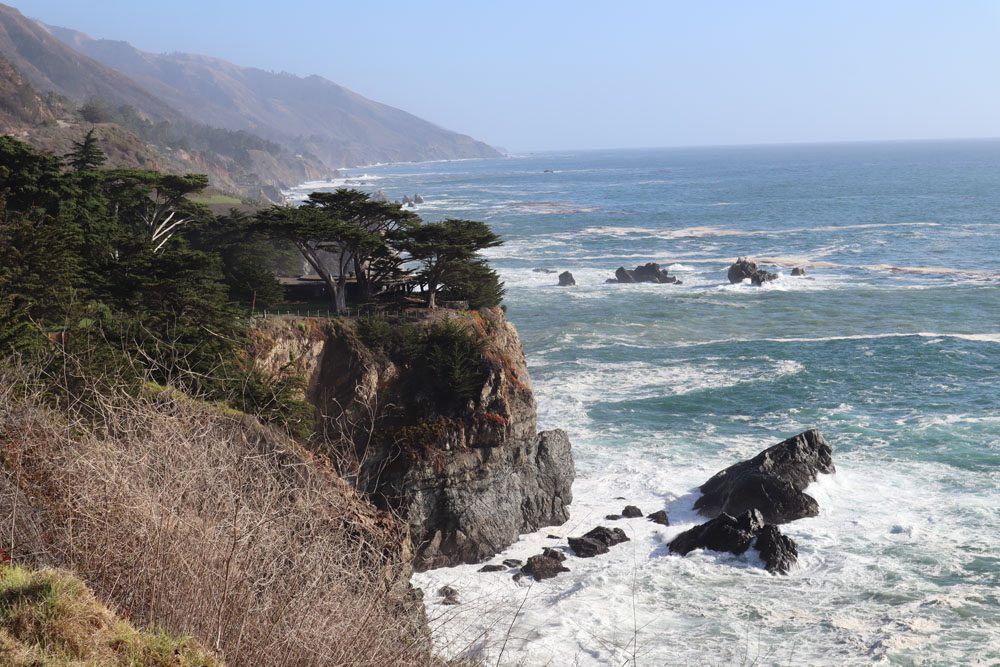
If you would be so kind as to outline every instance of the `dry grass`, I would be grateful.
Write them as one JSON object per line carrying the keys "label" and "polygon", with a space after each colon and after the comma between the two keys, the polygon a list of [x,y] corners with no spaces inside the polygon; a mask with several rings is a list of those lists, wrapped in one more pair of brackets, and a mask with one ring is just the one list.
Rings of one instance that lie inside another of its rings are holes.
{"label": "dry grass", "polygon": [[0,660],[11,667],[91,665],[99,667],[126,667],[137,665],[148,667],[215,667],[223,664],[193,640],[173,637],[163,632],[138,631],[105,608],[79,579],[65,572],[48,569],[34,571],[21,567],[0,567]]}
{"label": "dry grass", "polygon": [[50,406],[38,380],[20,368],[0,368],[0,541],[18,563],[66,568],[78,574],[96,594],[132,622],[198,638],[232,665],[400,665],[432,663],[421,603],[409,593],[409,542],[403,524],[369,506],[320,459],[315,459],[290,440],[245,416],[186,398],[168,389],[139,399],[124,394],[91,397],[86,409]]}

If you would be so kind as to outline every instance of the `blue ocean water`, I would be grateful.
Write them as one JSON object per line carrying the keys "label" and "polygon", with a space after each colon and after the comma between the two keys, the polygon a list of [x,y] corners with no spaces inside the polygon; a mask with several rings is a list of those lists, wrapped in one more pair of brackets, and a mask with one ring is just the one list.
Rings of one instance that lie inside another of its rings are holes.
{"label": "blue ocean water", "polygon": [[[508,316],[519,328],[537,393],[540,427],[568,430],[579,468],[570,523],[522,538],[504,556],[524,558],[561,536],[583,533],[629,501],[647,512],[667,508],[673,525],[666,529],[640,519],[620,523],[633,540],[599,559],[571,559],[571,573],[534,585],[463,566],[416,575],[414,583],[431,591],[447,582],[462,591],[463,606],[441,607],[432,593],[426,599],[439,648],[448,655],[480,653],[504,664],[867,664],[1000,664],[1000,141],[972,141],[646,150],[532,154],[507,159],[381,166],[349,171],[345,183],[395,198],[420,193],[426,201],[416,209],[427,221],[457,216],[485,220],[507,241],[488,255],[507,283]],[[751,556],[669,555],[664,544],[698,520],[691,510],[695,487],[716,471],[808,427],[818,427],[832,445],[838,472],[811,487],[822,514],[782,528],[798,542],[801,565],[787,578],[765,574]],[[651,261],[670,267],[683,285],[605,285],[616,268]],[[739,255],[781,271],[780,279],[761,288],[727,284],[726,268]],[[578,286],[556,288],[556,276],[533,269],[570,270]],[[806,268],[806,278],[790,276],[795,266]]]}

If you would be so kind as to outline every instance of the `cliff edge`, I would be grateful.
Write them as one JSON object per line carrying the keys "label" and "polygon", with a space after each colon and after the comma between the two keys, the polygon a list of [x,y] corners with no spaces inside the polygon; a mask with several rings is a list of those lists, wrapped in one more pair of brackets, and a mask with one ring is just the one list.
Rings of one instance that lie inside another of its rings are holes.
{"label": "cliff edge", "polygon": [[267,319],[258,325],[253,353],[258,367],[273,376],[301,376],[306,382],[304,397],[317,407],[317,426],[326,446],[334,452],[344,474],[379,507],[397,512],[409,523],[416,569],[476,562],[492,556],[516,540],[519,534],[567,521],[574,470],[571,446],[563,430],[537,432],[535,401],[519,336],[498,308],[470,312],[442,310],[396,319]]}

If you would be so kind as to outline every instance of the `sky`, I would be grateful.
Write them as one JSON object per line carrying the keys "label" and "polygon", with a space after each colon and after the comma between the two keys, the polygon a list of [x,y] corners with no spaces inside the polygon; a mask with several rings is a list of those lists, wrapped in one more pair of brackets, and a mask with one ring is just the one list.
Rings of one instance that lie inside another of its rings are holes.
{"label": "sky", "polygon": [[265,0],[6,0],[28,16],[103,38],[123,40],[150,52],[191,52],[221,57],[238,64],[304,75],[319,74],[370,98],[398,107],[438,124],[513,151],[975,137],[1000,137],[1000,0],[677,1],[583,0],[485,1]]}

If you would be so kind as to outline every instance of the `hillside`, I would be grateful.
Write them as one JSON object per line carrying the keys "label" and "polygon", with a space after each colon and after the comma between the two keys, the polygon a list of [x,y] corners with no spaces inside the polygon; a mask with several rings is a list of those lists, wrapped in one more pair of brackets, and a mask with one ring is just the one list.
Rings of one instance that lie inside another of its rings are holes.
{"label": "hillside", "polygon": [[398,109],[373,101],[319,76],[302,77],[238,66],[218,58],[179,53],[159,55],[141,51],[124,42],[94,39],[78,31],[46,26],[52,34],[81,53],[123,73],[198,122],[229,129],[250,131],[278,142],[296,151],[315,154],[331,167],[353,166],[381,162],[416,161],[500,156],[495,149],[468,136],[449,131]]}
{"label": "hillside", "polygon": [[126,76],[73,49],[54,37],[39,24],[26,18],[15,8],[0,3],[0,51],[35,89],[44,93],[55,92],[73,100],[84,100],[94,97],[106,99],[118,105],[131,105],[152,120],[179,120],[182,114]]}

